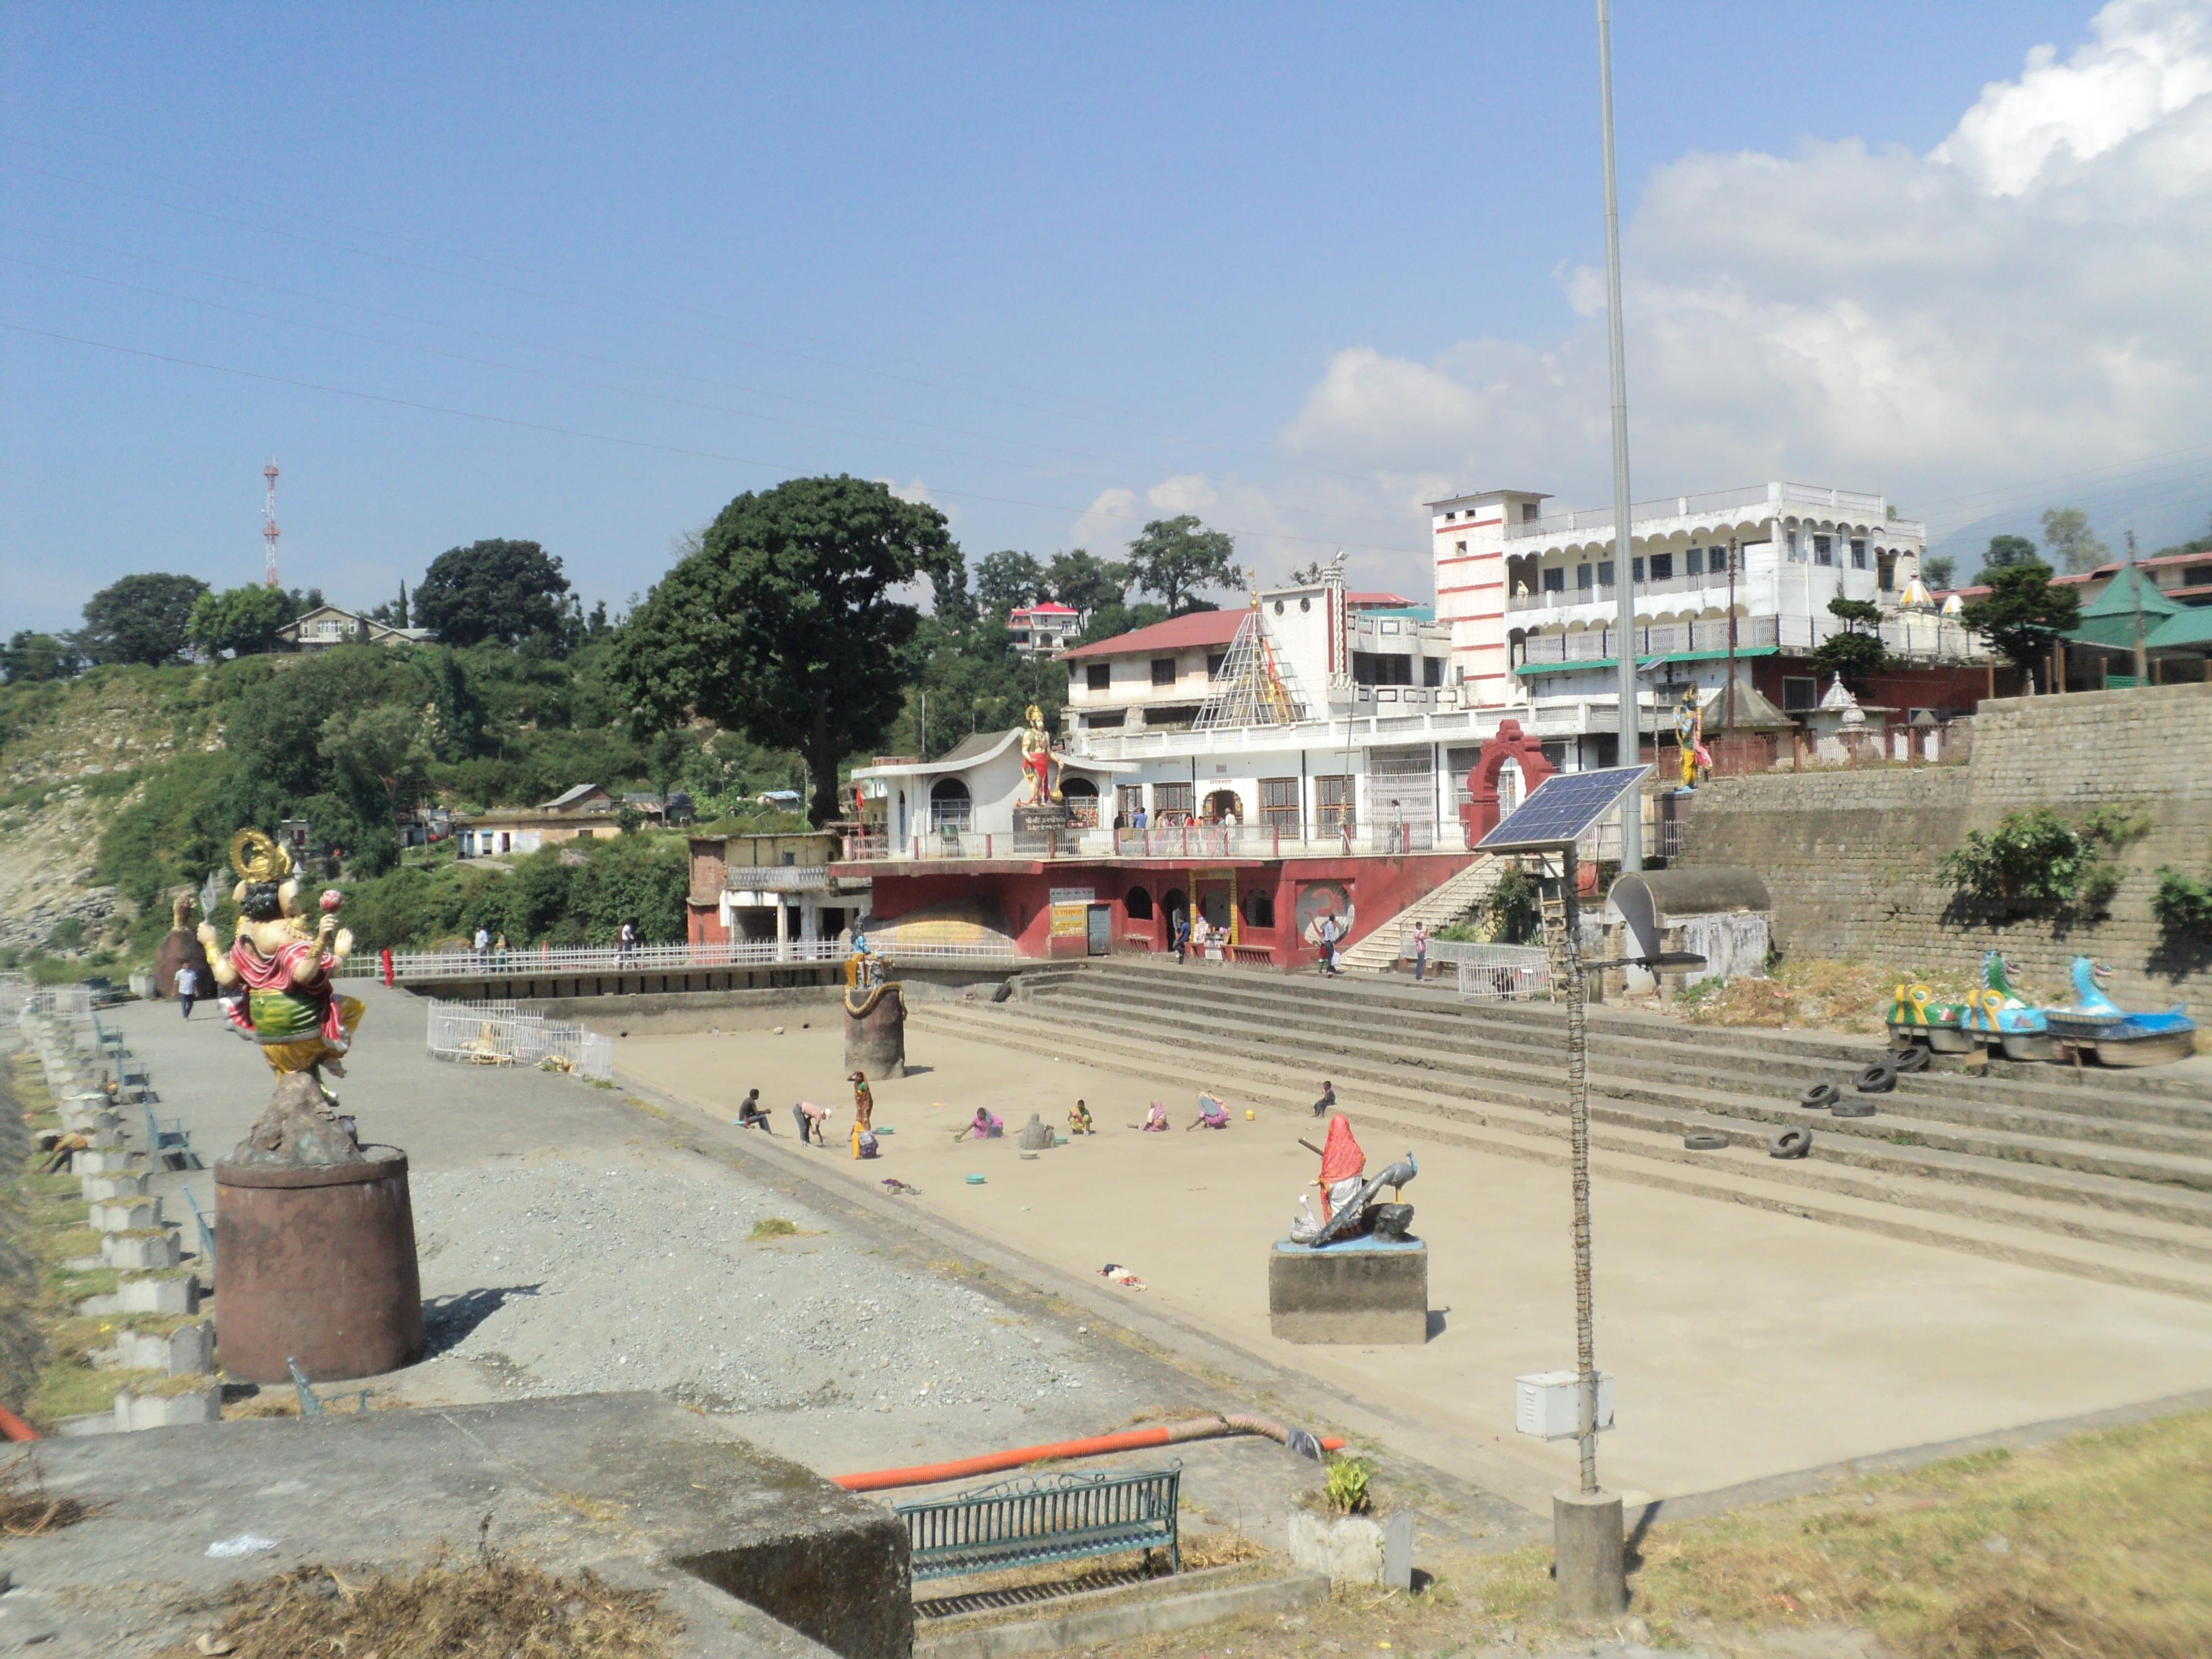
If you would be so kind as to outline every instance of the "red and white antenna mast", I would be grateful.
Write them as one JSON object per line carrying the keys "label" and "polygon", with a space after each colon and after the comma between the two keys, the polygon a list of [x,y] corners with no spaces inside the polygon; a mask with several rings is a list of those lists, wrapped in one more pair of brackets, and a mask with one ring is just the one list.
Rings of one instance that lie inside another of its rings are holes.
{"label": "red and white antenna mast", "polygon": [[263,475],[266,482],[264,527],[262,532],[265,544],[264,584],[271,589],[280,586],[277,558],[277,549],[280,532],[276,516],[276,481],[279,475],[279,469],[272,458],[264,467]]}

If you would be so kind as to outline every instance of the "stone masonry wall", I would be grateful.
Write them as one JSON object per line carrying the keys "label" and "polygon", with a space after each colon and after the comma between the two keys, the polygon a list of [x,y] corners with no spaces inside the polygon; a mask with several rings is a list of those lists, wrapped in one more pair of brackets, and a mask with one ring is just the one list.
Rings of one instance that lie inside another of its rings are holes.
{"label": "stone masonry wall", "polygon": [[[1714,780],[1698,789],[1685,824],[1680,866],[1747,865],[1763,875],[1773,896],[1775,941],[1791,954],[1863,958],[1926,971],[1973,970],[1987,949],[1999,948],[2036,994],[2063,1000],[2071,958],[2087,953],[2115,967],[2114,995],[2126,1006],[2162,1008],[2184,1000],[2200,1023],[2212,1024],[2212,951],[2172,952],[2148,908],[2160,863],[2201,873],[2212,865],[2212,683],[2132,690],[1983,702],[1977,714],[1972,758],[1965,766],[1825,770]],[[1989,830],[2008,812],[2042,805],[2069,817],[2104,804],[2147,812],[2152,830],[2120,857],[2124,878],[2106,917],[2069,926],[2040,918],[1993,926],[1946,917],[1953,893],[1935,877],[1935,862],[1970,830]]]}

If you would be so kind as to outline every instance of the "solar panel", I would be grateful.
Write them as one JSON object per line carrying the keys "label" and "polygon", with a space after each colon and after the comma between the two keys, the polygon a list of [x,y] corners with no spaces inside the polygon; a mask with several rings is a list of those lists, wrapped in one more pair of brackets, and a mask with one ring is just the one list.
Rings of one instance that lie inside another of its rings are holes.
{"label": "solar panel", "polygon": [[1496,853],[1560,848],[1576,842],[1651,773],[1652,766],[1638,766],[1554,775],[1542,781],[1522,805],[1481,839],[1476,851]]}

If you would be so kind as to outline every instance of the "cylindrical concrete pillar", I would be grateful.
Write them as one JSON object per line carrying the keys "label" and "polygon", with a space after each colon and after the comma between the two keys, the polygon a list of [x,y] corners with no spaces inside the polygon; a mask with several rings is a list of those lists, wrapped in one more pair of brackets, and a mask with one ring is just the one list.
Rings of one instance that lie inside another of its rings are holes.
{"label": "cylindrical concrete pillar", "polygon": [[1559,1489],[1554,1495],[1556,1595],[1559,1614],[1565,1619],[1606,1619],[1618,1616],[1626,1607],[1624,1507],[1618,1493],[1602,1491],[1587,1493],[1576,1489]]}
{"label": "cylindrical concrete pillar", "polygon": [[422,1346],[420,1287],[405,1154],[395,1147],[369,1146],[362,1163],[299,1166],[216,1165],[216,1334],[223,1370],[234,1378],[271,1384],[289,1380],[286,1360],[294,1358],[311,1381],[338,1381],[391,1371],[419,1358]]}
{"label": "cylindrical concrete pillar", "polygon": [[905,1012],[902,987],[897,981],[882,983],[864,992],[848,988],[845,994],[846,1031],[844,1061],[847,1066],[864,1071],[871,1081],[900,1078],[905,1075],[904,1024]]}

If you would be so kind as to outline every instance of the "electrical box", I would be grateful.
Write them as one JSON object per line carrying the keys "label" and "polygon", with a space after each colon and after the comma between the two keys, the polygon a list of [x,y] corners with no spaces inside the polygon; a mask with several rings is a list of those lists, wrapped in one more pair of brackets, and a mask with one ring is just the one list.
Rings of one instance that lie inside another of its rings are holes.
{"label": "electrical box", "polygon": [[[1522,1376],[1515,1380],[1515,1427],[1518,1432],[1550,1440],[1575,1439],[1578,1423],[1577,1372],[1565,1370]],[[1599,1372],[1596,1380],[1596,1428],[1601,1431],[1614,1426],[1614,1378],[1611,1373]]]}

